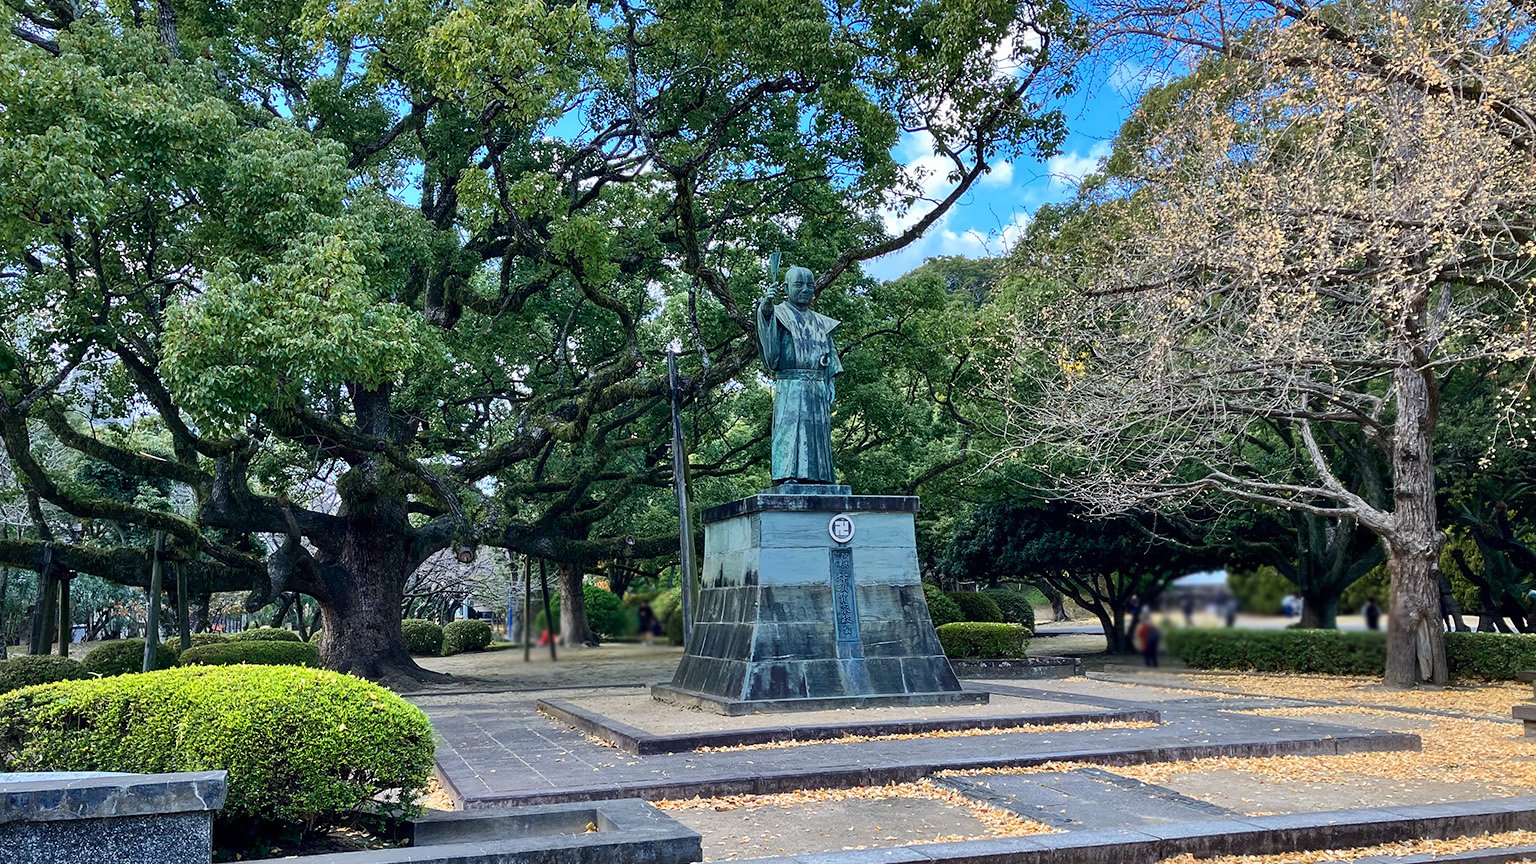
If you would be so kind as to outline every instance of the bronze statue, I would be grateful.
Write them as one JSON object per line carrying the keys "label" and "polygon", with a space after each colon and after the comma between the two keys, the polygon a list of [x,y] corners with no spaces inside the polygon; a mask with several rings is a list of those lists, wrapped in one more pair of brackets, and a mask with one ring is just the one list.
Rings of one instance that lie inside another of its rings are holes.
{"label": "bronze statue", "polygon": [[835,377],[843,371],[831,335],[841,322],[809,309],[815,295],[815,277],[806,267],[790,267],[785,274],[787,302],[773,303],[773,286],[758,300],[756,321],[759,356],[775,378],[772,436],[772,475],[774,483],[834,484],[831,448],[831,405],[835,395]]}

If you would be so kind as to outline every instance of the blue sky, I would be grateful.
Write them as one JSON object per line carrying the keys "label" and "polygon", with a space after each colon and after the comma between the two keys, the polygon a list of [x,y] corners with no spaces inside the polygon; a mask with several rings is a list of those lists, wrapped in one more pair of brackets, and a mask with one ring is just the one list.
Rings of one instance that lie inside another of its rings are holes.
{"label": "blue sky", "polygon": [[[1109,151],[1110,143],[1142,92],[1164,74],[1127,60],[1115,64],[1096,80],[1068,97],[1063,106],[1069,133],[1058,155],[1046,160],[1025,160],[999,164],[921,238],[904,249],[863,264],[865,271],[876,278],[890,279],[909,271],[933,256],[958,255],[975,258],[1002,255],[1041,205],[1071,198],[1081,177],[1094,170]],[[920,169],[925,159],[932,159],[931,149],[921,135],[907,135],[894,154],[909,167]],[[899,219],[887,218],[888,228],[898,227]],[[935,191],[941,193],[952,187],[939,186]]]}

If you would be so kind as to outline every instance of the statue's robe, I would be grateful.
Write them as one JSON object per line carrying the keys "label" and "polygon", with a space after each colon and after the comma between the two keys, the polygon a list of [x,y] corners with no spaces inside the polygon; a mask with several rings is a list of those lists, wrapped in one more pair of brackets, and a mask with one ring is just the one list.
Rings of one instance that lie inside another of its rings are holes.
{"label": "statue's robe", "polygon": [[771,316],[760,314],[757,322],[759,357],[775,377],[772,440],[772,475],[774,482],[834,483],[831,447],[831,405],[835,390],[833,379],[843,371],[831,335],[841,322],[785,301],[776,305]]}

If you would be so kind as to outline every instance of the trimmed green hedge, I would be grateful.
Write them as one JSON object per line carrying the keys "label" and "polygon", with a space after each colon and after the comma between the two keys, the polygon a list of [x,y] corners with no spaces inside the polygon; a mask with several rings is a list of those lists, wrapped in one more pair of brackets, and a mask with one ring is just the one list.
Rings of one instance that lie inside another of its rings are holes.
{"label": "trimmed green hedge", "polygon": [[965,621],[964,614],[958,604],[947,594],[937,586],[930,583],[923,583],[923,589],[931,621],[936,628],[948,624]]}
{"label": "trimmed green hedge", "polygon": [[319,667],[319,649],[315,646],[304,642],[272,641],[233,642],[192,647],[182,652],[179,663],[183,666],[220,666],[242,664],[278,666],[292,666]]}
{"label": "trimmed green hedge", "polygon": [[1034,608],[1026,594],[1022,592],[1003,588],[985,589],[984,594],[995,602],[999,608],[1004,622],[1022,625],[1033,635],[1035,628]]}
{"label": "trimmed green hedge", "polygon": [[993,622],[958,622],[941,625],[935,629],[946,656],[954,659],[991,659],[1023,657],[1029,633],[1021,625]]}
{"label": "trimmed green hedge", "polygon": [[437,656],[441,654],[443,645],[443,629],[435,623],[424,619],[404,619],[401,623],[402,636],[409,653],[416,655]]}
{"label": "trimmed green hedge", "polygon": [[309,643],[318,646],[321,640],[323,630],[317,627],[312,632],[308,640]]}
{"label": "trimmed green hedge", "polygon": [[682,645],[683,623],[681,615],[681,587],[675,587],[659,593],[651,603],[653,613],[662,625],[664,635],[675,645]]}
{"label": "trimmed green hedge", "polygon": [[283,628],[273,627],[257,627],[233,634],[227,635],[230,642],[266,641],[303,642],[297,632]]}
{"label": "trimmed green hedge", "polygon": [[[139,673],[142,669],[145,639],[123,639],[105,642],[93,649],[83,658],[82,665],[87,672],[103,677]],[[162,642],[157,644],[154,664],[156,669],[169,669],[177,664],[178,652],[168,644]]]}
{"label": "trimmed green hedge", "polygon": [[52,655],[21,655],[0,662],[0,694],[35,685],[60,681],[84,679],[93,677],[81,664],[73,659]]}
{"label": "trimmed green hedge", "polygon": [[[1169,630],[1163,638],[1169,654],[1193,668],[1342,675],[1377,676],[1383,673],[1386,654],[1386,633],[1292,629],[1272,631],[1197,628]],[[1513,680],[1518,671],[1536,668],[1536,635],[1452,632],[1444,634],[1450,677],[1492,680]]]}
{"label": "trimmed green hedge", "polygon": [[445,656],[457,654],[466,651],[482,651],[491,643],[494,634],[490,625],[486,621],[478,619],[455,620],[444,626],[442,652]]}
{"label": "trimmed green hedge", "polygon": [[947,593],[961,610],[965,621],[1004,623],[1004,616],[997,602],[992,598],[980,592],[970,591],[957,591]]}
{"label": "trimmed green hedge", "polygon": [[408,803],[425,787],[433,766],[432,726],[422,712],[385,688],[357,678],[321,670],[268,666],[188,667],[112,678],[45,684],[0,697],[0,771],[108,771],[144,773],[227,770],[228,798],[217,818],[226,826],[239,827],[254,822],[316,828],[342,820],[382,795]]}
{"label": "trimmed green hedge", "polygon": [[206,645],[229,643],[230,639],[228,635],[220,633],[207,632],[205,633],[195,633],[190,636],[191,647],[198,647]]}

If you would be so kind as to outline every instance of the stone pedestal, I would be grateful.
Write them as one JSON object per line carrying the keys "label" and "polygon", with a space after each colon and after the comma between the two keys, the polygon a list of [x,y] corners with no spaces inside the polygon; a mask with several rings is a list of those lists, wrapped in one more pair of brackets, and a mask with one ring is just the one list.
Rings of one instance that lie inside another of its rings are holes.
{"label": "stone pedestal", "polygon": [[919,577],[914,528],[915,497],[853,495],[848,487],[784,484],[775,490],[704,510],[705,555],[691,641],[672,682],[652,688],[656,699],[728,714],[854,707],[986,702],[986,693],[962,691],[934,633]]}

